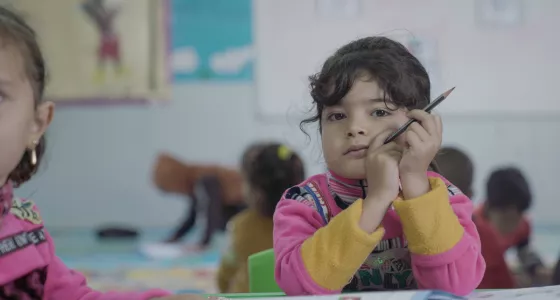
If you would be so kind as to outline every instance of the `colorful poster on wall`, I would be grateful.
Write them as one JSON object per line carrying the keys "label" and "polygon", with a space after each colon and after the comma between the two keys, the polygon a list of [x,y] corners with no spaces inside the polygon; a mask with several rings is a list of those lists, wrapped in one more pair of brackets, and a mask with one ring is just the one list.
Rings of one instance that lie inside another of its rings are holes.
{"label": "colorful poster on wall", "polygon": [[171,0],[172,56],[171,65],[175,82],[210,81],[252,81],[253,77],[252,9],[252,0]]}
{"label": "colorful poster on wall", "polygon": [[49,80],[46,92],[46,98],[63,103],[103,103],[132,102],[169,99],[170,87],[168,60],[167,0],[65,0],[47,1],[25,0],[1,1],[23,14],[38,34],[49,72]]}

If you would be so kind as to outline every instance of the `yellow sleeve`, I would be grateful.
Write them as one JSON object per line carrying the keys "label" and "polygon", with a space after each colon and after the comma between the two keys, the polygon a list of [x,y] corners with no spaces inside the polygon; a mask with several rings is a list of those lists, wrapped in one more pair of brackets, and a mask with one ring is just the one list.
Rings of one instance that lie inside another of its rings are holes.
{"label": "yellow sleeve", "polygon": [[246,210],[233,218],[228,225],[228,229],[230,241],[227,252],[223,257],[217,277],[219,287],[221,292],[230,293],[249,293],[249,288],[248,268],[247,265],[249,256],[255,253],[272,248],[272,235],[273,227],[272,219],[268,218],[264,218],[254,211]]}
{"label": "yellow sleeve", "polygon": [[233,276],[231,285],[228,291],[228,293],[249,293],[249,276],[247,263],[243,263],[245,264],[240,265],[238,269],[236,271],[232,276]]}
{"label": "yellow sleeve", "polygon": [[451,249],[459,242],[463,235],[464,230],[450,204],[448,191],[444,182],[439,178],[429,178],[431,191],[417,198],[405,200],[398,199],[393,202],[394,207],[400,218],[402,223],[404,234],[408,242],[408,246],[411,252],[416,254],[431,255],[443,253]]}
{"label": "yellow sleeve", "polygon": [[232,246],[238,243],[234,242],[239,238],[232,229],[235,227],[236,219],[235,217],[227,226],[228,232],[227,234],[232,241],[228,243],[227,247],[228,247],[227,251],[222,255],[220,263],[216,277],[218,288],[221,293],[228,293],[232,284],[232,280],[237,272],[239,266],[237,262],[237,258],[236,249]]}
{"label": "yellow sleeve", "polygon": [[[230,277],[230,284],[227,293],[249,293],[248,267],[247,266],[249,257],[253,252],[250,246],[254,241],[255,237],[251,236],[249,231],[245,232],[241,230],[236,230],[235,233],[236,238],[233,242],[233,247],[231,248],[234,254],[234,263],[236,267],[229,275]],[[256,223],[255,226],[259,226]]]}
{"label": "yellow sleeve", "polygon": [[219,290],[221,293],[225,293],[229,292],[231,280],[237,269],[235,262],[230,261],[227,257],[223,257],[221,260],[216,277]]}
{"label": "yellow sleeve", "polygon": [[357,200],[356,202],[333,218],[327,225],[319,229],[309,238],[304,242],[301,248],[301,253],[304,265],[309,274],[315,283],[326,289],[333,290],[339,290],[349,283],[355,273],[383,237],[385,230],[381,227],[371,234],[367,233],[360,228],[358,224],[362,211],[362,200]]}

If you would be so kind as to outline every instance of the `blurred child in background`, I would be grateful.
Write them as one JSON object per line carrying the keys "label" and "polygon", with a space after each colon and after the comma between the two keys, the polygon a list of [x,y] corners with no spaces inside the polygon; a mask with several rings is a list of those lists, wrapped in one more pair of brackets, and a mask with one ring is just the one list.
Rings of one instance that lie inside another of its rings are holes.
{"label": "blurred child in background", "polygon": [[[482,250],[487,266],[483,280],[479,286],[480,289],[488,289],[511,288],[530,285],[539,285],[546,281],[546,272],[542,261],[530,247],[531,227],[526,215],[527,210],[531,207],[532,195],[527,181],[519,169],[511,167],[494,170],[489,177],[486,188],[487,197],[485,202],[476,209],[473,217],[481,238]],[[506,251],[511,248],[515,248],[520,264],[521,274],[517,280],[509,268],[505,259]]]}
{"label": "blurred child in background", "polygon": [[[184,196],[191,204],[184,218],[166,241],[168,243],[180,242],[182,238],[194,229],[198,217],[201,212],[206,216],[201,239],[199,243],[194,246],[194,250],[202,250],[209,246],[216,231],[225,230],[225,224],[236,214],[243,210],[246,206],[243,199],[243,192],[242,188],[243,178],[239,170],[218,165],[196,164],[184,162],[166,153],[161,153],[157,159],[153,173],[153,180],[158,189],[167,193],[172,193]],[[243,162],[262,144],[256,144],[249,147],[245,152]]]}
{"label": "blurred child in background", "polygon": [[472,187],[474,175],[474,166],[468,155],[458,148],[452,147],[443,147],[435,158],[439,169],[439,173],[443,176],[468,197],[472,199],[473,193],[473,189]]}
{"label": "blurred child in background", "polygon": [[227,252],[222,258],[218,274],[218,285],[221,292],[234,293],[248,292],[248,275],[247,262],[248,256],[273,247],[273,216],[277,204],[286,189],[304,180],[304,170],[303,163],[299,156],[286,146],[274,143],[258,148],[252,157],[244,156],[248,159],[242,163],[242,170],[245,181],[244,183],[245,197],[249,208],[233,218],[228,226],[231,242],[228,246]]}
{"label": "blurred child in background", "polygon": [[559,258],[556,263],[552,271],[552,275],[551,282],[552,285],[560,285],[560,258]]}

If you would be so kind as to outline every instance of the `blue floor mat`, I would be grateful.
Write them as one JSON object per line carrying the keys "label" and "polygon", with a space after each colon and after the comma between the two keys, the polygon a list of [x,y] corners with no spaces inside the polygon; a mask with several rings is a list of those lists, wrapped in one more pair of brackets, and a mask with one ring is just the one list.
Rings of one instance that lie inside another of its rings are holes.
{"label": "blue floor mat", "polygon": [[[181,258],[162,260],[155,260],[142,255],[138,250],[140,243],[159,242],[165,238],[168,231],[155,229],[143,231],[140,238],[136,240],[104,241],[98,240],[91,230],[51,230],[50,232],[55,242],[58,256],[71,268],[80,271],[87,277],[89,285],[98,290],[144,290],[150,288],[161,288],[169,290],[188,290],[192,292],[207,293],[216,293],[215,280],[215,273],[225,239],[220,233],[216,235],[210,248],[204,252],[189,254]],[[184,243],[194,243],[199,240],[197,232],[194,232]]]}
{"label": "blue floor mat", "polygon": [[[143,290],[147,288],[162,288],[170,290],[187,290],[191,292],[210,293],[216,292],[215,281],[216,268],[226,240],[223,235],[217,234],[212,246],[206,251],[202,253],[193,253],[181,258],[169,260],[153,260],[141,254],[137,249],[142,242],[160,242],[169,234],[168,230],[153,229],[143,231],[140,238],[136,240],[111,241],[105,242],[99,241],[91,230],[49,230],[56,243],[57,253],[68,266],[84,273],[88,279],[88,283],[95,289],[104,290]],[[557,259],[560,248],[560,240],[558,236],[560,232],[560,227],[545,227],[535,226],[532,243],[548,265],[553,265]],[[195,232],[184,242],[193,243],[199,240],[199,232]],[[510,251],[507,255],[509,261],[514,263],[517,261],[515,253]]]}
{"label": "blue floor mat", "polygon": [[[219,259],[224,239],[222,234],[216,234],[212,244],[208,250],[201,253],[191,254],[182,258],[170,260],[159,260],[155,261],[141,254],[138,250],[140,243],[152,243],[162,241],[168,232],[164,230],[155,229],[143,231],[138,239],[134,240],[129,240],[125,239],[117,241],[109,240],[104,241],[97,239],[93,232],[87,230],[59,231],[50,231],[55,241],[57,254],[68,264],[98,268],[127,265],[138,266],[171,265],[215,264]],[[185,243],[193,243],[198,240],[198,235],[195,231],[190,238],[185,241]]]}

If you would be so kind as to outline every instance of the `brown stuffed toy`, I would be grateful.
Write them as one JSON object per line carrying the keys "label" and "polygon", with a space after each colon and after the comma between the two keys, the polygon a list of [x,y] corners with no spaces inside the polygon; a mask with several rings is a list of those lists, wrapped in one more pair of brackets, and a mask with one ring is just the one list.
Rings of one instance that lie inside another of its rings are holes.
{"label": "brown stuffed toy", "polygon": [[[179,160],[167,153],[163,153],[158,156],[153,173],[153,180],[157,188],[165,192],[188,196],[192,202],[192,206],[186,218],[167,242],[177,242],[194,227],[198,208],[201,202],[206,202],[207,212],[207,223],[200,247],[206,247],[210,243],[213,232],[218,229],[225,230],[225,225],[232,216],[244,209],[243,188],[243,179],[239,171],[214,165],[203,165],[189,164]],[[195,192],[201,188],[203,193]]]}
{"label": "brown stuffed toy", "polygon": [[234,205],[243,203],[243,189],[242,191],[243,180],[239,171],[219,166],[211,165],[206,165],[188,164],[177,159],[166,153],[161,153],[158,158],[155,167],[153,180],[157,187],[164,192],[173,193],[189,196],[193,196],[194,187],[199,180],[204,177],[215,177],[220,184],[223,201],[227,204]]}

